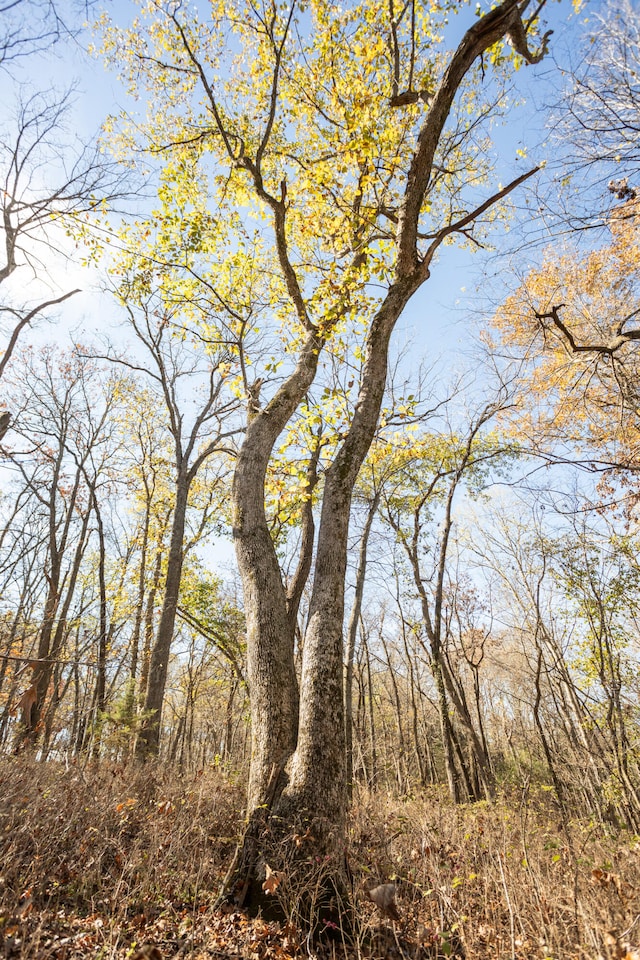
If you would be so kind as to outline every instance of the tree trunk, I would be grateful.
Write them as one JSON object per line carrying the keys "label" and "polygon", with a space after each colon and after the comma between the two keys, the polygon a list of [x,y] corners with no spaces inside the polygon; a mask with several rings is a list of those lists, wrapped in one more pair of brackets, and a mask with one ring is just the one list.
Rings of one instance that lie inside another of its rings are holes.
{"label": "tree trunk", "polygon": [[249,817],[266,804],[272,804],[285,782],[284,769],[296,746],[298,726],[298,687],[294,664],[295,621],[285,589],[278,560],[265,514],[265,477],[274,444],[314,379],[322,342],[314,331],[307,335],[295,370],[264,408],[257,407],[257,398],[251,398],[246,433],[237,459],[233,482],[233,535],[243,590],[247,639],[247,679],[250,697],[251,719],[251,759],[248,793]]}
{"label": "tree trunk", "polygon": [[[30,709],[22,718],[16,741],[16,751],[26,743],[34,745],[40,732],[45,702],[52,676],[64,642],[67,626],[67,620],[87,542],[90,511],[85,512],[70,568],[62,578],[62,560],[71,521],[71,506],[75,505],[78,485],[76,485],[65,522],[63,536],[57,541],[54,516],[50,521],[52,543],[50,552],[51,566],[43,620],[38,646],[38,656],[33,672],[33,685],[35,697]],[[64,601],[60,594],[64,585]]]}
{"label": "tree trunk", "polygon": [[368,542],[374,518],[378,508],[380,497],[380,492],[376,491],[368,509],[365,525],[362,533],[357,566],[354,598],[347,629],[347,637],[344,688],[345,716],[346,771],[347,787],[350,797],[352,792],[353,770],[353,688],[354,662],[357,634],[361,613],[366,574]]}
{"label": "tree trunk", "polygon": [[387,643],[381,629],[380,637],[387,665],[387,672],[392,688],[398,740],[398,745],[394,753],[396,761],[397,785],[399,790],[404,790],[406,786],[406,759],[407,751],[402,718],[404,712],[396,678],[396,670],[391,660]]}
{"label": "tree trunk", "polygon": [[278,780],[295,747],[297,730],[298,690],[294,667],[294,630],[287,608],[287,598],[277,558],[264,515],[264,485],[256,473],[263,475],[261,468],[256,471],[258,456],[251,456],[252,436],[250,424],[233,480],[235,505],[234,532],[239,569],[242,578],[247,637],[247,678],[250,695],[251,719],[251,760],[248,799],[249,811],[255,810],[272,798],[274,786],[274,770]]}
{"label": "tree trunk", "polygon": [[352,491],[360,468],[373,440],[386,384],[389,340],[396,321],[419,283],[400,280],[391,287],[370,326],[358,400],[347,436],[327,472],[318,535],[317,553],[307,629],[304,636],[298,742],[291,766],[291,779],[277,812],[287,818],[292,816],[312,823],[318,854],[334,854],[343,848],[347,806],[344,709],[342,685],[344,594]]}
{"label": "tree trunk", "polygon": [[189,479],[187,474],[181,474],[176,481],[176,495],[166,572],[163,602],[159,626],[151,654],[143,717],[136,745],[136,759],[143,760],[159,754],[161,719],[171,646],[173,639],[184,556],[183,545],[189,489]]}
{"label": "tree trunk", "polygon": [[[262,201],[271,207],[278,257],[289,296],[305,334],[296,368],[263,409],[258,404],[256,385],[249,389],[249,421],[236,466],[233,489],[234,539],[243,584],[248,646],[248,676],[252,718],[252,756],[248,800],[249,824],[239,856],[241,870],[246,867],[240,900],[252,883],[265,823],[272,806],[276,815],[269,826],[289,838],[288,848],[292,861],[305,864],[307,874],[314,859],[328,857],[335,872],[327,886],[339,893],[347,887],[343,858],[347,804],[343,680],[343,614],[350,510],[354,483],[374,437],[386,384],[389,343],[393,329],[413,293],[427,280],[431,263],[442,241],[456,229],[449,222],[421,252],[418,247],[421,214],[433,172],[434,158],[458,88],[476,59],[510,29],[523,28],[517,3],[507,0],[470,27],[446,68],[427,112],[407,169],[405,194],[398,208],[395,267],[387,293],[369,323],[358,397],[347,433],[326,473],[308,621],[303,643],[298,727],[296,741],[296,689],[293,665],[293,630],[287,627],[287,604],[281,573],[265,517],[264,480],[274,444],[314,380],[323,337],[310,320],[295,270],[288,258],[284,184],[280,200],[267,192],[262,175],[260,150],[255,161],[246,156],[243,163]],[[284,766],[294,746],[289,782],[278,799]],[[332,320],[323,317],[325,334],[331,332]],[[499,198],[483,203],[483,211]],[[294,833],[301,842],[292,843]]]}
{"label": "tree trunk", "polygon": [[143,710],[147,694],[154,630],[154,619],[156,608],[156,599],[160,585],[162,571],[163,549],[159,542],[157,549],[152,583],[147,597],[144,621],[144,638],[138,696],[139,709]]}
{"label": "tree trunk", "polygon": [[370,789],[375,789],[378,783],[378,767],[377,742],[375,722],[374,701],[371,667],[371,660],[367,636],[361,622],[361,641],[364,645],[366,658],[367,683],[368,695],[368,714],[370,746],[370,768],[368,782]]}
{"label": "tree trunk", "polygon": [[443,750],[445,771],[451,801],[457,804],[461,799],[460,790],[456,768],[451,721],[449,716],[445,685],[443,681],[439,662],[435,659],[432,663],[432,672],[436,686],[438,710]]}
{"label": "tree trunk", "polygon": [[94,704],[94,727],[93,756],[97,761],[100,751],[106,701],[106,669],[108,638],[108,617],[106,587],[106,575],[105,571],[106,559],[104,528],[95,490],[92,490],[92,498],[97,522],[99,546],[99,628],[97,670]]}
{"label": "tree trunk", "polygon": [[[133,731],[136,711],[136,684],[140,654],[140,644],[142,633],[145,599],[145,585],[147,569],[147,555],[149,544],[150,513],[151,509],[148,492],[140,539],[140,555],[138,575],[137,594],[133,627],[131,641],[131,657],[129,671],[129,679],[126,685],[123,717],[126,725]],[[133,739],[128,748],[133,748]]]}

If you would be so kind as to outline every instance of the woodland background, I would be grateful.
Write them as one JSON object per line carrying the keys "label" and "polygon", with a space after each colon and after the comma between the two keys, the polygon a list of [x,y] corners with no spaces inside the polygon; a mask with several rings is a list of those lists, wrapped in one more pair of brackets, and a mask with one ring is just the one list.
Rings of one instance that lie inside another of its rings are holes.
{"label": "woodland background", "polygon": [[[343,662],[346,777],[351,803],[346,836],[358,918],[349,946],[307,939],[299,876],[278,868],[264,892],[279,904],[280,920],[256,920],[215,902],[247,812],[244,797],[252,752],[245,603],[230,551],[233,473],[242,438],[300,342],[300,331],[286,328],[277,289],[255,269],[266,235],[252,232],[249,194],[185,153],[164,157],[171,107],[189,127],[171,93],[140,121],[134,112],[143,85],[135,57],[157,66],[144,43],[167,42],[155,17],[125,33],[130,12],[114,8],[94,30],[76,25],[101,13],[20,0],[0,13],[0,70],[12,100],[2,117],[2,212],[0,412],[0,949],[12,957],[132,956],[141,944],[158,945],[164,955],[281,957],[334,951],[373,956],[637,957],[640,808],[638,473],[640,463],[638,121],[640,102],[640,14],[629,4],[553,10],[536,35],[552,53],[524,68],[517,44],[490,48],[462,96],[433,169],[429,216],[445,217],[437,287],[459,295],[462,263],[466,295],[447,312],[434,297],[411,306],[414,334],[395,350],[374,438],[354,487],[350,518]],[[319,376],[279,438],[266,472],[265,516],[289,598],[295,594],[294,663],[300,677],[309,616],[313,537],[324,479],[353,419],[365,353],[357,310],[335,319],[348,294],[372,303],[385,279],[388,235],[370,237],[367,266],[358,261],[364,240],[343,212],[363,218],[372,143],[392,135],[374,119],[369,135],[348,133],[345,163],[357,164],[360,194],[347,179],[330,220],[322,171],[304,216],[325,244],[315,296],[334,326]],[[39,78],[55,58],[90,45],[129,82],[124,114],[106,119],[99,139],[80,141],[72,93]],[[379,50],[357,47],[358,23],[379,14],[365,3],[345,15],[365,80],[389,66],[392,95],[416,112],[429,105],[441,60],[402,94],[394,55],[411,15],[425,29],[418,4],[406,4]],[[378,918],[359,887],[365,877],[396,883],[402,926]],[[443,23],[428,39],[449,49],[458,5],[432,5]],[[493,205],[470,216],[465,190],[490,182]],[[344,246],[367,278],[345,281],[333,270]],[[71,313],[77,286],[92,287],[92,318]],[[323,885],[321,856],[304,875],[308,900]],[[221,211],[234,191],[233,235],[220,230]],[[524,116],[530,142],[514,144],[511,117]],[[322,3],[299,17],[332,18],[343,11]],[[250,104],[257,76],[232,93]],[[375,215],[395,227],[398,216],[381,202]],[[411,71],[420,51],[411,23]],[[464,252],[447,268],[448,243]],[[375,92],[357,106],[374,114]],[[282,179],[282,210],[293,187]],[[270,5],[251,7],[267,23]]]}

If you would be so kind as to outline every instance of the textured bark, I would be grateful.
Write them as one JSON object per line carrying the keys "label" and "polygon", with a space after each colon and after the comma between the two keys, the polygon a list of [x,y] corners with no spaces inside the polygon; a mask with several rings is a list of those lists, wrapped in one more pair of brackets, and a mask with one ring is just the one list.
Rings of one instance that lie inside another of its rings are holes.
{"label": "textured bark", "polygon": [[291,777],[278,815],[312,821],[319,850],[333,852],[342,847],[347,805],[344,712],[342,681],[344,597],[351,498],[357,475],[372,442],[385,389],[390,335],[409,298],[419,284],[416,277],[412,282],[400,281],[390,289],[370,328],[359,397],[348,434],[326,476],[308,626],[304,637],[298,742],[291,766]]}
{"label": "textured bark", "polygon": [[438,712],[443,750],[445,771],[450,798],[456,804],[462,799],[455,761],[455,756],[453,740],[453,733],[444,683],[439,660],[432,660],[432,672],[436,687]]}
{"label": "textured bark", "polygon": [[[221,899],[231,898],[238,904],[260,910],[268,908],[261,887],[266,829],[272,810],[287,781],[285,768],[297,744],[299,696],[294,657],[295,617],[303,583],[304,569],[308,568],[310,517],[306,518],[306,536],[294,585],[288,596],[265,514],[265,476],[275,442],[300,403],[314,379],[322,342],[312,328],[308,334],[295,369],[264,408],[258,406],[256,397],[250,396],[247,430],[238,455],[232,489],[234,542],[243,589],[247,643],[247,683],[249,691],[251,716],[251,757],[247,804],[247,822],[245,831],[222,887]],[[286,831],[288,821],[282,820],[278,824]]]}
{"label": "textured bark", "polygon": [[288,599],[265,512],[265,475],[275,441],[304,396],[315,375],[321,343],[312,332],[308,337],[296,369],[264,409],[251,409],[245,438],[239,453],[233,482],[234,540],[243,589],[247,637],[247,677],[251,703],[252,739],[248,808],[251,812],[267,802],[274,803],[274,790],[279,791],[283,782],[281,774],[296,745],[298,718],[298,688],[294,665],[295,620],[290,615]]}
{"label": "textured bark", "polygon": [[[243,584],[248,644],[248,675],[252,721],[252,751],[248,806],[248,829],[231,875],[244,878],[239,896],[243,901],[254,880],[263,827],[272,805],[276,816],[271,824],[290,837],[294,829],[310,827],[315,855],[329,854],[339,888],[347,804],[343,680],[343,627],[345,580],[351,500],[356,478],[374,437],[386,384],[390,335],[410,298],[428,278],[431,262],[444,239],[465,228],[530,174],[525,175],[455,223],[449,222],[431,237],[423,252],[418,249],[420,216],[431,180],[434,157],[460,83],[477,58],[507,32],[525,37],[516,0],[508,0],[477,21],[467,32],[452,57],[425,116],[407,174],[405,194],[397,215],[396,264],[391,284],[368,328],[359,394],[349,429],[325,477],[308,622],[303,645],[298,722],[296,729],[297,697],[293,659],[294,632],[287,614],[286,591],[264,513],[264,480],[274,443],[313,382],[322,341],[307,312],[302,289],[288,255],[286,228],[286,183],[279,199],[268,193],[261,172],[261,159],[272,127],[267,128],[254,161],[244,154],[235,161],[251,175],[257,195],[272,210],[275,241],[283,278],[299,322],[307,334],[296,369],[263,410],[251,395],[249,422],[234,476],[234,541]],[[226,133],[213,91],[183,30],[185,48],[199,72],[223,139]],[[272,108],[276,105],[279,62],[275,63]],[[292,859],[308,858],[304,843],[298,854],[290,843]],[[289,772],[288,785],[282,773],[286,764]]]}

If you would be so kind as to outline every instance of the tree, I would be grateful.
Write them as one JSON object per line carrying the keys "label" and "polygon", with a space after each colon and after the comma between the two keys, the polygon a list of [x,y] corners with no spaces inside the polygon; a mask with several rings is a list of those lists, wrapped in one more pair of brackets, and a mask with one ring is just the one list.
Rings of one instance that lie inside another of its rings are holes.
{"label": "tree", "polygon": [[[188,755],[192,753],[193,715],[197,706],[202,713],[202,700],[209,713],[210,734],[201,735],[203,752],[213,750],[219,759],[226,760],[232,756],[235,737],[236,706],[246,695],[246,682],[244,674],[245,648],[243,641],[244,618],[234,601],[223,589],[221,581],[194,564],[186,575],[178,613],[183,626],[188,628],[193,643],[205,641],[205,650],[200,671],[189,670],[189,688],[199,681],[208,693],[198,704],[194,693],[191,699],[191,723],[186,723],[190,704],[187,697],[180,723],[182,742],[180,750],[182,756],[186,742]],[[220,695],[224,692],[224,711],[217,721],[214,717],[215,705],[220,714]],[[202,684],[202,676],[205,672],[209,674]],[[174,741],[174,751],[177,746],[178,736]]]}
{"label": "tree", "polygon": [[366,579],[369,539],[380,501],[380,489],[375,480],[374,470],[372,473],[372,489],[369,494],[364,524],[359,543],[357,565],[355,575],[354,596],[348,619],[346,635],[344,688],[345,720],[345,754],[347,788],[351,790],[354,770],[353,759],[353,697],[354,663],[358,631],[361,625],[362,607]]}
{"label": "tree", "polygon": [[640,397],[638,390],[640,329],[636,323],[640,308],[640,225],[636,201],[628,201],[616,209],[609,222],[610,243],[582,254],[570,246],[563,252],[555,248],[547,252],[541,266],[531,271],[517,290],[505,300],[492,322],[512,355],[525,362],[516,430],[526,435],[532,448],[549,456],[579,455],[599,469],[610,471],[635,486],[634,476],[640,457],[640,436],[638,432]]}
{"label": "tree", "polygon": [[[146,263],[180,265],[190,304],[207,299],[220,331],[223,322],[248,409],[246,429],[237,457],[233,487],[233,531],[244,593],[252,719],[252,756],[248,801],[250,823],[242,862],[243,890],[255,892],[256,837],[269,810],[275,809],[286,832],[303,825],[317,853],[335,854],[342,846],[346,805],[342,680],[344,589],[351,498],[356,478],[374,436],[385,387],[390,336],[407,303],[428,279],[437,253],[447,240],[472,237],[490,210],[536,171],[531,170],[489,195],[475,190],[490,173],[476,147],[477,128],[487,116],[509,59],[503,44],[507,37],[517,57],[534,64],[544,56],[547,34],[533,51],[528,44],[540,11],[524,20],[526,5],[506,0],[469,26],[455,52],[443,61],[433,45],[447,11],[410,3],[403,10],[375,0],[338,9],[318,2],[299,12],[296,5],[214,4],[208,24],[171,5],[151,5],[127,32],[105,24],[104,50],[137,92],[145,85],[154,99],[154,121],[121,126],[121,143],[163,158],[161,193],[191,202],[177,225],[185,242],[172,260],[167,244],[146,244]],[[303,643],[300,695],[294,667],[295,601],[288,597],[265,511],[264,482],[275,444],[321,374],[323,354],[344,351],[351,336],[357,339],[354,356],[353,408],[332,461],[325,468],[308,620]],[[252,376],[248,340],[260,336],[260,318],[275,324],[262,353],[262,376]],[[481,82],[487,55],[496,65],[495,88],[486,100]],[[155,221],[138,231],[139,238],[155,230]]]}
{"label": "tree", "polygon": [[[231,419],[239,404],[234,397],[223,398],[225,350],[200,351],[201,342],[192,343],[182,334],[183,320],[179,309],[166,302],[161,293],[141,296],[135,285],[123,279],[118,293],[138,342],[144,350],[149,365],[117,355],[111,358],[120,365],[147,376],[156,399],[165,408],[168,432],[171,438],[174,475],[172,498],[170,538],[162,585],[163,600],[160,618],[151,653],[142,720],[136,748],[139,759],[158,754],[160,738],[160,723],[171,647],[178,608],[181,577],[186,551],[197,543],[198,535],[187,544],[185,539],[189,501],[201,468],[218,453],[220,462],[208,479],[208,502],[201,514],[199,536],[204,531],[213,511],[219,509],[221,495],[218,490],[225,472],[230,439],[237,430]],[[199,399],[190,399],[197,409],[186,414],[184,387],[186,381]]]}
{"label": "tree", "polygon": [[26,57],[31,57],[54,46],[61,38],[75,36],[79,30],[73,25],[86,16],[86,3],[73,4],[57,3],[50,0],[8,0],[1,9],[2,23],[0,30],[0,67],[7,71],[9,63],[15,67],[16,62]]}
{"label": "tree", "polygon": [[[400,431],[416,431],[418,424],[425,425],[447,401],[434,403],[426,408],[422,395],[425,382],[430,382],[433,372],[421,370],[412,387],[408,382],[398,385],[398,368],[390,374],[387,390],[388,402],[381,412],[379,431],[359,476],[353,499],[352,512],[361,504],[364,509],[364,521],[358,543],[356,567],[354,573],[353,598],[346,626],[344,685],[346,770],[347,782],[351,790],[354,769],[353,758],[353,693],[356,649],[358,633],[362,634],[362,615],[365,592],[370,541],[385,485],[400,468],[398,460],[402,461],[402,453],[393,456],[394,442]],[[409,661],[409,673],[413,667]]]}
{"label": "tree", "polygon": [[[59,94],[54,91],[27,93],[24,84],[15,104],[14,115],[3,116],[0,126],[0,245],[2,252],[0,263],[0,330],[5,341],[0,356],[0,381],[4,375],[21,336],[38,319],[79,292],[77,288],[55,293],[58,284],[51,278],[56,254],[64,248],[65,234],[73,223],[123,193],[123,173],[106,160],[97,147],[69,140],[66,133],[72,100],[71,92]],[[0,429],[0,436],[7,432],[10,415],[5,411]],[[18,270],[22,275],[20,290],[12,283]],[[25,298],[24,291],[31,282],[34,289],[31,299]],[[29,4],[24,0],[13,6],[28,8]],[[42,4],[55,12],[55,5]],[[0,57],[3,49],[0,38]]]}
{"label": "tree", "polygon": [[463,799],[460,776],[466,781],[467,798],[475,796],[472,780],[465,761],[456,762],[456,739],[449,704],[453,706],[453,715],[467,737],[482,791],[488,798],[494,795],[494,778],[486,746],[473,721],[464,691],[449,660],[447,650],[450,630],[447,611],[447,577],[449,561],[449,546],[454,523],[453,504],[457,492],[463,483],[480,487],[487,479],[489,469],[498,467],[513,453],[508,444],[485,429],[487,425],[505,405],[505,397],[496,403],[487,405],[470,423],[461,436],[454,432],[448,437],[443,433],[418,435],[403,443],[390,444],[380,450],[383,471],[386,475],[381,494],[381,514],[394,533],[406,557],[420,605],[423,632],[426,636],[430,665],[436,689],[447,778],[452,801]]}
{"label": "tree", "polygon": [[[17,745],[35,742],[42,729],[41,722],[50,685],[67,638],[82,565],[92,533],[90,523],[95,507],[94,492],[101,472],[105,472],[110,453],[108,422],[115,400],[114,383],[100,382],[97,367],[80,353],[63,356],[45,348],[40,355],[26,354],[22,370],[17,369],[13,398],[20,415],[15,431],[22,441],[10,449],[11,460],[24,479],[25,487],[33,499],[42,534],[37,546],[42,548],[41,560],[44,584],[35,648],[31,653],[33,697],[25,714]],[[49,722],[56,705],[55,701],[50,711]]]}
{"label": "tree", "polygon": [[595,17],[589,36],[585,38],[579,63],[569,76],[569,84],[564,94],[555,133],[565,174],[569,171],[574,189],[570,195],[569,217],[572,227],[601,226],[607,220],[610,203],[606,203],[604,187],[608,184],[610,201],[633,199],[637,194],[634,186],[639,170],[637,120],[640,97],[635,78],[640,61],[640,23],[637,12],[627,0],[609,0]]}
{"label": "tree", "polygon": [[[533,362],[538,371],[527,383],[539,386],[549,375],[558,435],[568,427],[571,436],[577,436],[581,424],[596,432],[598,446],[604,439],[603,423],[618,410],[624,420],[637,402],[634,365],[635,343],[640,337],[637,321],[638,187],[638,146],[637,123],[639,95],[635,79],[640,63],[640,19],[627,0],[610,0],[593,19],[593,25],[579,48],[579,63],[570,71],[556,113],[551,141],[555,149],[556,192],[566,190],[561,221],[568,239],[546,251],[543,265],[531,270],[517,292],[509,297],[495,319],[506,343]],[[598,228],[598,240],[594,239],[593,229]]]}
{"label": "tree", "polygon": [[604,758],[601,750],[596,755],[601,766],[606,766],[607,778],[602,791],[612,808],[617,807],[623,820],[636,829],[640,815],[640,795],[638,789],[638,749],[630,724],[635,708],[636,661],[634,643],[629,639],[636,633],[638,585],[637,544],[634,537],[616,535],[615,530],[594,530],[580,517],[575,517],[566,537],[556,550],[553,559],[554,575],[565,593],[582,629],[580,640],[575,646],[573,665],[579,676],[578,685],[591,701],[590,720],[600,740],[600,748],[605,745]]}
{"label": "tree", "polygon": [[[550,781],[565,812],[577,806],[589,815],[636,824],[638,816],[637,775],[637,749],[631,727],[636,701],[637,546],[634,537],[620,534],[614,526],[579,510],[574,516],[534,507],[522,497],[514,504],[498,506],[476,524],[477,535],[471,544],[477,574],[492,582],[493,603],[504,632],[494,637],[494,663],[509,665],[497,679],[498,688],[508,687],[506,714],[522,726],[520,755],[530,770],[542,767],[543,781]],[[514,517],[514,506],[523,514],[519,522]],[[523,732],[533,725],[532,736]]]}

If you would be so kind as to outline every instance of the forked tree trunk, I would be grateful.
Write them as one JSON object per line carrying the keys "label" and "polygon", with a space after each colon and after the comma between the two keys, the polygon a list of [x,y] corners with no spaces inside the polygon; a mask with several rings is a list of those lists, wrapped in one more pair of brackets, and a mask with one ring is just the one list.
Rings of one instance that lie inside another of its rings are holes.
{"label": "forked tree trunk", "polygon": [[247,678],[251,715],[251,756],[245,832],[224,882],[220,898],[230,898],[240,905],[262,905],[261,872],[263,865],[262,843],[270,814],[287,781],[285,769],[297,743],[299,698],[294,656],[295,621],[265,513],[265,476],[275,442],[302,400],[314,379],[322,343],[314,329],[307,333],[296,368],[264,408],[259,407],[257,393],[250,398],[246,433],[236,463],[232,487],[234,543],[243,590],[247,644]]}
{"label": "forked tree trunk", "polygon": [[[280,266],[292,303],[306,333],[296,368],[263,409],[250,394],[250,418],[236,467],[233,486],[234,538],[243,585],[248,647],[248,677],[253,728],[247,833],[227,883],[242,901],[256,885],[256,869],[269,837],[263,828],[272,808],[276,815],[269,826],[289,841],[291,860],[308,864],[328,855],[336,877],[335,890],[340,891],[347,805],[343,684],[343,628],[345,577],[352,492],[359,471],[374,436],[386,383],[389,342],[395,325],[413,293],[428,279],[431,262],[445,237],[469,224],[529,175],[519,178],[454,226],[447,223],[419,253],[419,220],[430,184],[435,155],[458,88],[477,57],[510,31],[519,52],[531,62],[520,12],[516,0],[506,0],[470,27],[448,65],[428,109],[407,171],[405,194],[398,208],[395,270],[388,291],[369,324],[359,393],[350,426],[334,460],[326,473],[307,629],[304,636],[300,688],[299,723],[295,724],[297,694],[293,664],[293,633],[282,576],[265,518],[264,481],[274,444],[314,380],[323,338],[309,317],[299,281],[288,257],[286,222],[287,203],[284,180],[280,200],[266,192],[260,164],[266,138],[254,160],[244,157],[242,163],[252,177],[259,198],[271,208]],[[283,791],[285,765],[295,745],[289,764],[289,781]],[[329,332],[332,325],[325,318],[324,329]]]}
{"label": "forked tree trunk", "polygon": [[303,643],[303,659],[300,689],[300,718],[297,747],[291,763],[290,781],[277,808],[278,815],[309,828],[313,836],[316,855],[337,856],[344,847],[347,805],[344,710],[342,682],[344,648],[343,643],[344,595],[352,491],[359,471],[373,439],[386,384],[389,341],[394,326],[409,298],[419,284],[415,278],[396,281],[370,325],[359,397],[348,434],[326,475],[308,624]]}
{"label": "forked tree trunk", "polygon": [[251,757],[248,803],[249,814],[267,804],[272,804],[284,785],[284,768],[296,746],[298,725],[298,687],[294,663],[295,618],[291,613],[281,571],[265,514],[265,475],[274,444],[313,381],[322,344],[315,335],[310,333],[295,371],[264,409],[251,408],[245,438],[238,456],[233,482],[233,534],[243,589],[247,639],[247,675],[251,712]]}

